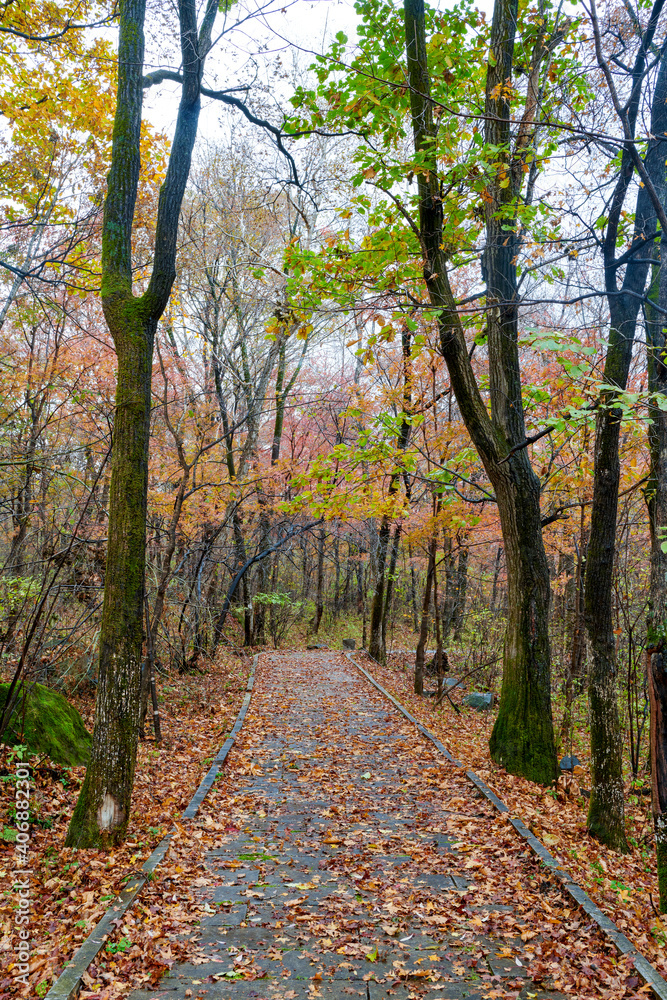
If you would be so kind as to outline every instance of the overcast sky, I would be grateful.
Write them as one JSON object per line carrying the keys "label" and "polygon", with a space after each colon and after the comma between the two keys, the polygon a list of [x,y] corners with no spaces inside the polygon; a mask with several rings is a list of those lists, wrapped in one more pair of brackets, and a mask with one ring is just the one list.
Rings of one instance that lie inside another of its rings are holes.
{"label": "overcast sky", "polygon": [[[355,37],[357,17],[352,0],[269,0],[241,0],[231,9],[237,20],[245,13],[249,15],[246,21],[219,42],[207,61],[206,79],[209,84],[222,89],[256,81],[269,87],[268,97],[284,102],[292,91],[292,84],[282,83],[282,95],[274,89],[280,86],[270,74],[270,68],[280,58],[285,69],[291,70],[295,61],[305,71],[316,55],[325,51],[334,35],[342,29],[352,41]],[[145,95],[145,113],[149,120],[169,134],[173,132],[179,97],[179,87],[163,84]],[[200,127],[200,135],[213,139],[220,120],[228,121],[228,112],[221,113],[220,104],[205,101]],[[148,53],[147,66],[173,66],[178,57],[174,49],[170,52],[158,43],[160,51]],[[491,15],[494,0],[477,0],[476,6]],[[454,5],[454,0],[440,0],[436,5],[444,9]],[[216,27],[221,30],[224,21],[220,15]]]}

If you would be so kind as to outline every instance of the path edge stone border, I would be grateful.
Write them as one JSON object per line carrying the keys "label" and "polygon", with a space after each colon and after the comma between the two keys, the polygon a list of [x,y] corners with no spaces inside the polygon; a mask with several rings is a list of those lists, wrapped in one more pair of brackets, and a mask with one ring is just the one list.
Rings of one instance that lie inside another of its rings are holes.
{"label": "path edge stone border", "polygon": [[594,902],[583,889],[559,863],[519,817],[512,816],[508,807],[474,772],[452,756],[442,742],[421,723],[365,669],[355,661],[352,653],[345,652],[345,656],[369,681],[379,691],[410,721],[414,724],[421,734],[431,742],[454,765],[465,771],[466,777],[471,781],[500,814],[508,814],[508,820],[520,837],[524,840],[546,868],[550,870],[561,884],[564,890],[574,901],[595,923],[602,932],[615,946],[620,953],[632,957],[635,970],[660,1000],[667,1000],[667,982],[606,914]]}
{"label": "path edge stone border", "polygon": [[[65,966],[64,970],[45,996],[43,1000],[76,1000],[81,986],[82,976],[104,945],[108,938],[165,856],[170,844],[172,833],[168,833],[159,843],[142,867],[142,874],[131,879],[110,906],[78,950]],[[220,768],[223,764],[243,724],[251,700],[259,654],[254,655],[242,704],[233,727],[182,815],[182,819],[190,819],[195,816],[212,785]]]}

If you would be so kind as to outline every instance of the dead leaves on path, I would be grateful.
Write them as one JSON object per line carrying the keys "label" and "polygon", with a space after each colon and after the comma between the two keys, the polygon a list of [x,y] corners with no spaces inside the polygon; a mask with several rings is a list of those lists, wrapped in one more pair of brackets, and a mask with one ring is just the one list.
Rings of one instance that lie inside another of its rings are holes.
{"label": "dead leaves on path", "polygon": [[[607,850],[585,831],[587,801],[575,794],[583,778],[581,773],[570,781],[569,795],[565,779],[555,794],[521,778],[507,774],[491,760],[487,749],[492,720],[487,714],[470,711],[458,716],[448,704],[435,710],[430,700],[417,697],[411,689],[411,677],[401,669],[383,668],[369,661],[363,664],[408,710],[442,740],[452,754],[474,770],[527,825],[598,904],[656,967],[662,976],[667,976],[667,920],[656,916],[650,895],[657,899],[657,881],[652,840],[647,845],[646,837],[650,827],[650,802],[643,808],[627,809],[628,832],[634,845],[629,855],[619,855]],[[515,837],[516,849],[520,850],[520,842]]]}
{"label": "dead leaves on path", "polygon": [[[405,811],[408,833],[376,821],[374,800],[369,790],[377,778],[372,769],[360,770],[359,761],[370,752],[368,742],[354,737],[346,748],[338,746],[336,726],[326,721],[337,713],[360,714],[371,704],[394,713],[383,698],[360,677],[350,690],[324,701],[325,722],[311,724],[312,753],[285,751],[283,761],[303,793],[313,799],[313,827],[286,831],[273,850],[289,845],[299,854],[291,862],[275,936],[266,953],[294,942],[313,960],[312,997],[318,997],[318,979],[333,965],[363,959],[375,967],[365,975],[387,985],[408,984],[412,996],[438,998],[437,959],[451,962],[456,976],[469,974],[485,953],[518,976],[479,974],[488,1000],[515,1000],[524,984],[521,974],[526,970],[535,984],[578,998],[638,998],[646,995],[630,963],[619,958],[545,874],[502,817],[495,813],[458,769],[449,764],[398,715],[392,715],[393,732],[400,737],[391,762],[392,776],[378,791],[391,803],[400,788],[412,804]],[[298,696],[289,692],[289,658],[277,655],[262,657],[249,713],[237,743],[194,823],[179,823],[167,857],[121,922],[103,953],[88,971],[82,996],[113,1000],[138,987],[157,984],[163,972],[182,960],[200,966],[211,957],[198,940],[198,924],[220,909],[208,892],[216,879],[206,861],[208,854],[242,833],[256,874],[241,883],[240,896],[248,906],[248,920],[265,901],[264,883],[273,842],[256,833],[255,820],[268,817],[273,805],[260,794],[247,792],[248,781],[261,775],[271,781],[271,763],[262,747],[280,728],[282,715]],[[53,926],[44,923],[42,959],[50,946],[61,961],[73,951],[73,914],[62,923],[63,907],[99,906],[101,891],[117,892],[120,874],[140,865],[154,842],[145,842],[139,853],[137,840],[125,853],[88,858],[84,867],[55,872],[45,906]],[[161,775],[159,809],[169,811],[194,792],[193,760],[202,774],[201,749],[212,755],[228,730],[217,724],[217,746],[188,720],[172,743],[175,767]],[[436,942],[419,966],[384,961],[387,940],[403,948],[419,924]],[[231,950],[235,978],[253,980],[263,975],[252,951]],[[331,877],[346,888],[322,900],[316,912],[308,904],[308,894]],[[474,881],[473,887],[443,890],[436,879],[462,875]],[[226,858],[219,863],[236,880],[247,861]],[[527,818],[546,827],[552,815],[532,799],[535,815]],[[299,860],[320,852],[323,842],[331,855],[314,865]],[[205,993],[209,979],[193,980],[193,999]],[[431,803],[443,806],[437,822],[432,819]],[[436,887],[418,883],[423,876],[434,877]],[[444,837],[454,845],[456,854],[442,848]],[[66,887],[73,895],[57,907]],[[312,658],[312,669],[318,669],[322,659]],[[65,945],[57,951],[60,930]]]}
{"label": "dead leaves on path", "polygon": [[[387,985],[407,983],[413,996],[436,996],[440,980],[436,959],[450,961],[456,975],[468,975],[485,954],[504,965],[504,975],[478,974],[488,1000],[516,998],[524,984],[524,969],[535,984],[578,998],[638,998],[646,995],[629,961],[619,959],[584,916],[549,879],[503,818],[496,813],[457,769],[441,757],[399,715],[394,716],[399,740],[386,790],[387,802],[395,801],[397,787],[411,799],[408,834],[375,821],[372,797],[366,792],[375,778],[372,770],[359,772],[358,759],[370,751],[367,742],[353,739],[347,747],[337,746],[335,725],[312,723],[313,752],[284,752],[283,765],[294,774],[302,793],[313,798],[313,828],[290,829],[275,843],[255,834],[254,820],[271,818],[271,803],[259,793],[244,792],[244,779],[261,774],[270,781],[271,768],[262,746],[278,732],[291,695],[278,700],[276,692],[290,690],[281,675],[289,661],[276,654],[261,661],[251,708],[238,742],[197,823],[181,832],[168,863],[134,908],[133,922],[124,928],[130,939],[141,941],[142,957],[128,957],[116,970],[98,968],[97,983],[104,982],[104,972],[115,971],[118,991],[155,979],[157,970],[181,958],[182,935],[190,933],[186,960],[198,964],[208,957],[196,944],[196,923],[214,910],[201,894],[211,876],[204,862],[207,853],[244,831],[256,875],[239,891],[251,918],[257,905],[265,905],[266,858],[288,845],[306,859],[326,845],[331,855],[314,866],[295,860],[276,924],[276,935],[265,954],[295,940],[312,962],[311,996],[318,997],[317,980],[336,964],[363,959],[378,966],[364,977]],[[403,948],[419,924],[437,943],[418,968],[399,959],[386,966],[382,940]],[[371,704],[388,708],[385,700],[360,678],[353,692],[324,703],[325,716]],[[307,894],[331,877],[348,888],[329,894],[314,911]],[[237,978],[253,979],[260,974],[249,952],[234,957]],[[442,890],[437,880],[453,874],[475,880],[468,888]],[[220,864],[232,875],[245,861],[226,860]],[[429,805],[436,801],[443,806],[440,820],[433,821]],[[418,884],[423,875],[436,879],[436,888]],[[442,849],[443,836],[453,843],[456,854]],[[169,926],[159,914],[169,909]]]}

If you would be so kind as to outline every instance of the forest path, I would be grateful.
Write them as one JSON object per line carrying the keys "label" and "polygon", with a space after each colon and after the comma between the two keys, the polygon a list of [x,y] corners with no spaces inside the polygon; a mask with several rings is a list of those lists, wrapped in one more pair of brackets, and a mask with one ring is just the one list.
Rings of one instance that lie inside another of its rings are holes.
{"label": "forest path", "polygon": [[[260,657],[251,707],[225,776],[234,789],[233,821],[240,830],[228,833],[206,859],[211,884],[199,890],[212,914],[192,934],[199,948],[205,947],[206,963],[174,965],[155,991],[135,991],[133,1000],[162,996],[174,998],[281,1000],[426,997],[437,999],[518,997],[545,1000],[563,995],[549,990],[566,966],[570,983],[576,978],[577,951],[559,921],[548,922],[559,892],[542,875],[480,793],[338,653],[266,653]],[[538,899],[551,900],[543,910]]]}

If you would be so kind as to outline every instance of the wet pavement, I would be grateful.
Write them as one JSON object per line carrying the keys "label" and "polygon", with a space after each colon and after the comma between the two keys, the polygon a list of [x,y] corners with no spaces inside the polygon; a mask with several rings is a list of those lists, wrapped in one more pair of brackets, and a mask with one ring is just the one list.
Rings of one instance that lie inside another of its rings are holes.
{"label": "wet pavement", "polygon": [[278,1000],[428,997],[432,1000],[453,1000],[514,997],[524,1000],[557,1000],[546,976],[536,985],[526,971],[543,937],[526,928],[519,870],[502,860],[488,865],[483,852],[497,818],[481,795],[339,654],[319,652],[304,654],[265,654],[261,657],[250,710],[239,743],[248,765],[235,774],[232,754],[229,778],[236,783],[235,827],[206,858],[211,884],[200,889],[207,913],[195,935],[207,958],[203,964],[176,964],[155,990],[134,991],[132,1000],[162,996],[182,1000]]}

